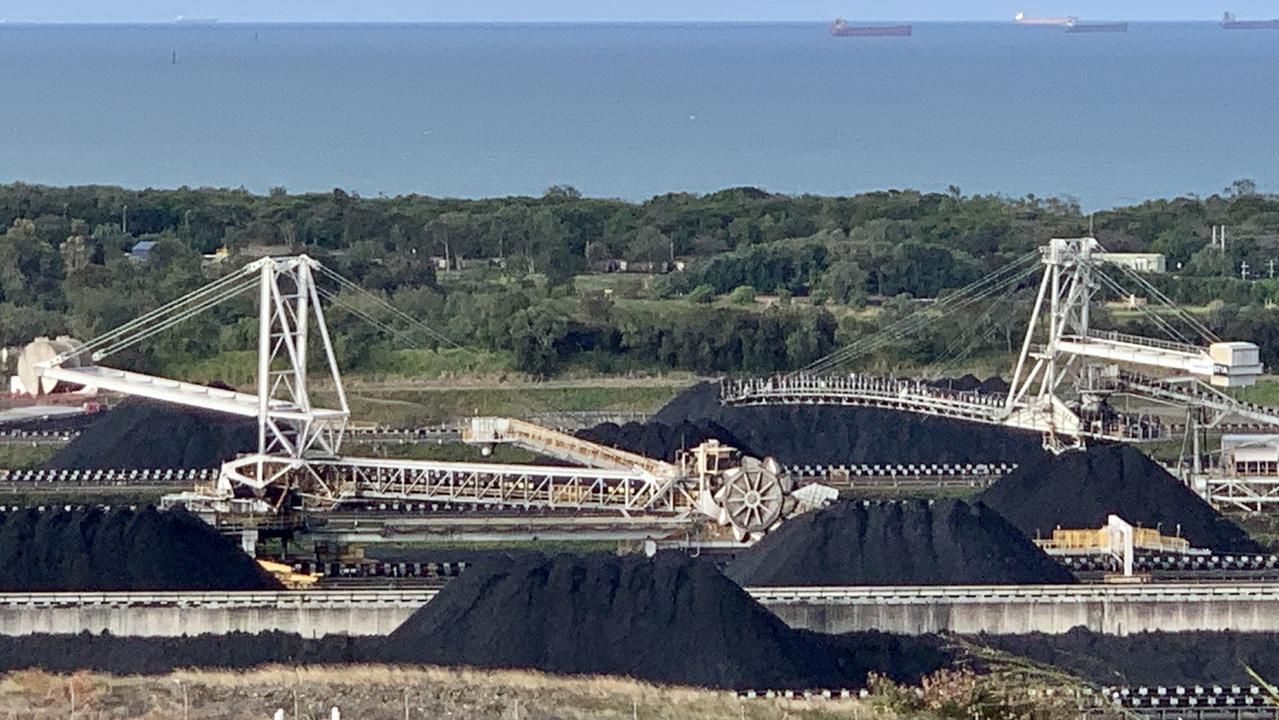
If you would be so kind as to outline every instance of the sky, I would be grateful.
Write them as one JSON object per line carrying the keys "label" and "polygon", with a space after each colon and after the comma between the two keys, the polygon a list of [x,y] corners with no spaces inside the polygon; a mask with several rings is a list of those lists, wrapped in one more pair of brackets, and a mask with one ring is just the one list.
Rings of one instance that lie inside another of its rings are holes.
{"label": "sky", "polygon": [[329,0],[0,0],[0,20],[49,22],[168,22],[180,14],[189,17],[213,17],[224,21],[285,22],[542,21],[724,21],[823,20],[838,16],[867,20],[1006,20],[1019,11],[1032,15],[1074,15],[1091,19],[1170,20],[1216,20],[1226,8],[1243,18],[1279,18],[1279,3],[1274,0],[1222,0],[1227,6],[1201,0],[905,0],[870,3],[847,0],[369,0]]}

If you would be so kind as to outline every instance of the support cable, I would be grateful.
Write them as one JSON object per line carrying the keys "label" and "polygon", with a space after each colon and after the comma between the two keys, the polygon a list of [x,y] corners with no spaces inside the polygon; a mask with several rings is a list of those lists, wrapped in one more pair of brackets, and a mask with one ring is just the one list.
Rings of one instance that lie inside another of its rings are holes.
{"label": "support cable", "polygon": [[256,270],[243,269],[214,281],[188,294],[184,295],[96,337],[88,341],[69,356],[90,352],[107,345],[141,328],[149,328],[169,314],[180,311],[182,307],[194,303],[200,302],[202,298],[211,294],[221,295],[227,287],[256,278]]}
{"label": "support cable", "polygon": [[[1145,306],[1139,305],[1135,308],[1160,329],[1178,342],[1190,345],[1196,344],[1183,334],[1165,318]],[[1111,277],[1098,269],[1096,273],[1110,288],[1120,295],[1128,294],[1126,289]]]}
{"label": "support cable", "polygon": [[460,345],[420,320],[399,309],[384,299],[321,264],[319,268],[322,274],[338,283],[341,287],[368,299],[380,308],[405,321],[411,326],[420,330],[438,342],[459,349]]}
{"label": "support cable", "polygon": [[258,282],[256,278],[248,278],[245,282],[222,289],[220,293],[210,296],[205,295],[189,296],[187,304],[171,310],[167,316],[139,329],[132,335],[118,336],[113,343],[93,351],[92,357],[96,361],[133,346],[175,326],[209,309],[254,287]]}
{"label": "support cable", "polygon": [[1026,264],[1037,257],[1037,253],[1031,253],[927,307],[919,310],[869,336],[862,338],[807,366],[803,372],[822,372],[833,368],[856,357],[870,353],[896,341],[904,336],[922,329],[961,310],[986,300],[994,295],[1011,291],[1025,279],[1037,273],[1038,269],[1034,264]]}
{"label": "support cable", "polygon": [[1220,339],[1211,329],[1192,313],[1176,303],[1135,270],[1126,266],[1120,266],[1122,272],[1131,279],[1136,282],[1143,291],[1154,297],[1164,306],[1169,308],[1189,326],[1211,343],[1220,341]]}

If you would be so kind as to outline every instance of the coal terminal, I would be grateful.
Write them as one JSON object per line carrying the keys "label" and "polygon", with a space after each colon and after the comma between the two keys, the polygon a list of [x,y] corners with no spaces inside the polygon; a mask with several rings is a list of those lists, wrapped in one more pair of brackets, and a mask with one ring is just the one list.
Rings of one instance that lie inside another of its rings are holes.
{"label": "coal terminal", "polygon": [[[382,662],[538,669],[557,673],[625,675],[653,682],[731,688],[859,687],[871,672],[911,682],[958,659],[947,639],[868,633],[824,635],[789,628],[739,586],[1067,584],[1073,579],[1030,541],[1058,527],[1099,527],[1111,511],[1138,525],[1178,532],[1198,546],[1237,553],[1257,547],[1238,529],[1176,481],[1134,449],[1107,445],[1057,457],[1043,453],[1038,435],[885,411],[811,407],[724,408],[706,384],[677,397],[649,423],[594,427],[583,436],[668,460],[705,439],[717,439],[750,453],[799,464],[1016,461],[1020,468],[973,501],[845,502],[789,520],[729,564],[723,573],[705,561],[659,554],[656,558],[455,552],[469,567],[389,637],[305,639],[286,633],[168,638],[92,636],[31,636],[0,638],[4,668],[37,667],[60,671],[88,668],[118,672],[162,672],[175,666],[251,667],[263,664]],[[235,546],[188,515],[147,509],[56,513],[6,512],[0,538],[6,590],[245,590],[278,587]],[[978,638],[979,642],[1067,668],[1091,679],[1118,678],[1133,682],[1214,681],[1240,659],[1268,668],[1264,635],[1172,634],[1117,638],[1076,631],[1067,636]],[[253,446],[252,426],[152,402],[130,401],[96,419],[50,463],[57,467],[211,467]],[[1197,668],[1190,658],[1209,658]]]}

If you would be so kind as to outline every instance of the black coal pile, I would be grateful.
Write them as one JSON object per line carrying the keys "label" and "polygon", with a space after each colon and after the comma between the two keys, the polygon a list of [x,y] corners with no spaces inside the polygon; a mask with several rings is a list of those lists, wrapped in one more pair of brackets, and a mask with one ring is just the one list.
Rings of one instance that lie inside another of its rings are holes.
{"label": "black coal pile", "polygon": [[975,392],[985,394],[1007,394],[1010,389],[1009,384],[997,376],[992,376],[984,381],[971,374],[967,374],[957,378],[939,378],[928,381],[929,385],[936,388],[961,392]]}
{"label": "black coal pile", "polygon": [[1045,455],[1023,465],[979,495],[980,500],[990,506],[1030,537],[1048,537],[1054,528],[1091,528],[1103,526],[1111,513],[1136,526],[1159,529],[1167,535],[1179,534],[1196,547],[1231,553],[1260,553],[1265,551],[1240,528],[1222,516],[1196,494],[1137,449],[1126,445],[1095,445],[1082,452],[1068,452],[1057,456]]}
{"label": "black coal pile", "polygon": [[1102,635],[1079,627],[1059,635],[1033,634],[1006,636],[978,636],[973,638],[977,643],[1068,670],[1103,685],[1141,685],[1254,684],[1246,669],[1251,668],[1267,679],[1279,677],[1279,633],[1199,632],[1166,633],[1162,632],[1137,633],[1124,636]]}
{"label": "black coal pile", "polygon": [[367,663],[383,639],[328,636],[318,639],[305,639],[295,634],[272,632],[253,634],[239,632],[222,635],[202,635],[191,637],[122,637],[105,634],[0,636],[0,672],[33,669],[64,673],[84,670],[120,674],[158,674],[186,668],[237,669],[273,664],[308,665]]}
{"label": "black coal pile", "polygon": [[170,468],[215,467],[239,454],[253,450],[257,443],[257,428],[254,420],[147,400],[132,398],[99,415],[79,436],[57,452],[45,466],[60,469],[107,468]]}
{"label": "black coal pile", "polygon": [[501,668],[525,668],[559,673],[622,675],[655,682],[723,688],[796,688],[856,686],[872,671],[909,682],[942,666],[949,659],[934,640],[868,634],[835,638],[791,629],[708,563],[681,556],[635,557],[526,555],[502,560],[493,559],[469,570],[411,617],[389,637],[382,658],[394,662]]}
{"label": "black coal pile", "polygon": [[49,433],[80,432],[102,416],[98,413],[77,413],[75,414],[58,414],[0,422],[0,432],[44,432]]}
{"label": "black coal pile", "polygon": [[579,432],[578,436],[589,441],[634,452],[651,458],[672,461],[676,460],[680,452],[712,439],[751,454],[756,453],[755,449],[746,447],[725,428],[713,422],[691,422],[686,421],[669,425],[657,422],[642,423],[632,422],[621,425],[606,423]]}
{"label": "black coal pile", "polygon": [[193,515],[183,510],[159,511],[151,507],[139,511],[121,508],[108,510],[42,511],[27,509],[0,516],[0,592],[173,590],[255,590],[279,588],[279,584],[233,542]]}
{"label": "black coal pile", "polygon": [[682,393],[655,415],[651,422],[672,427],[685,423],[719,427],[737,442],[737,447],[754,455],[772,456],[784,464],[815,465],[917,463],[982,463],[999,462],[1022,463],[1043,454],[1041,437],[1037,434],[941,418],[885,410],[829,406],[774,406],[726,407],[720,404],[718,385],[704,382]]}
{"label": "black coal pile", "polygon": [[744,586],[987,584],[1041,584],[1074,582],[1073,576],[1044,553],[999,514],[979,503],[971,505],[959,500],[876,502],[847,501],[793,518],[727,565],[726,574]]}

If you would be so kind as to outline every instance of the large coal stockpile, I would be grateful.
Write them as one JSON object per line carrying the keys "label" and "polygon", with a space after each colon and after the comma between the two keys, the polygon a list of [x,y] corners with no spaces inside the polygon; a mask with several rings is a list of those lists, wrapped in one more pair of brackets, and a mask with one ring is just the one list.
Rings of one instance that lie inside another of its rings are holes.
{"label": "large coal stockpile", "polygon": [[771,456],[785,464],[812,465],[1025,462],[1043,454],[1041,437],[1037,434],[909,413],[875,409],[832,406],[767,406],[725,407],[720,403],[718,385],[704,382],[679,395],[653,417],[652,422],[673,427],[685,422],[703,426],[718,426],[739,443],[737,447],[756,456]]}
{"label": "large coal stockpile", "polygon": [[1195,493],[1138,450],[1128,445],[1095,445],[1082,452],[1067,452],[1057,456],[1045,455],[1020,467],[977,496],[1030,537],[1048,537],[1054,528],[1094,528],[1103,526],[1111,513],[1138,527],[1157,528],[1169,535],[1179,533],[1195,547],[1231,553],[1259,553],[1265,551],[1240,528],[1219,514]]}
{"label": "large coal stockpile", "polygon": [[0,672],[37,668],[50,672],[96,671],[118,674],[158,674],[186,668],[237,669],[272,664],[301,665],[367,663],[383,639],[328,636],[318,639],[305,639],[295,634],[268,632],[259,634],[237,633],[174,638],[154,637],[124,637],[91,634],[59,635],[0,636]]}
{"label": "large coal stockpile", "polygon": [[257,443],[256,422],[250,419],[147,400],[132,398],[101,414],[79,436],[57,452],[45,466],[60,469],[93,468],[170,468],[215,467],[239,454],[253,450]]}
{"label": "large coal stockpile", "polygon": [[723,688],[785,688],[846,687],[859,685],[872,670],[907,682],[943,666],[949,658],[933,640],[869,634],[836,638],[790,629],[709,563],[660,553],[656,558],[563,555],[552,557],[530,555],[485,561],[445,587],[435,599],[413,614],[387,641],[382,658],[393,662],[531,669],[560,673],[622,675],[655,682]]}
{"label": "large coal stockpile", "polygon": [[848,501],[789,520],[727,566],[726,574],[744,586],[990,584],[1041,584],[1074,582],[1073,576],[1050,558],[999,514],[980,503],[971,505],[959,500],[874,502]]}
{"label": "large coal stockpile", "polygon": [[279,588],[278,583],[232,541],[187,511],[132,510],[121,508],[105,511],[99,509],[41,512],[30,508],[0,516],[0,592],[180,590],[254,590]]}
{"label": "large coal stockpile", "polygon": [[1138,633],[1125,636],[1101,635],[1079,627],[1060,635],[1033,634],[1006,636],[977,636],[972,639],[977,643],[1059,667],[1104,685],[1251,684],[1255,682],[1245,668],[1251,668],[1267,679],[1279,678],[1279,633],[1199,632],[1170,633],[1158,632]]}

